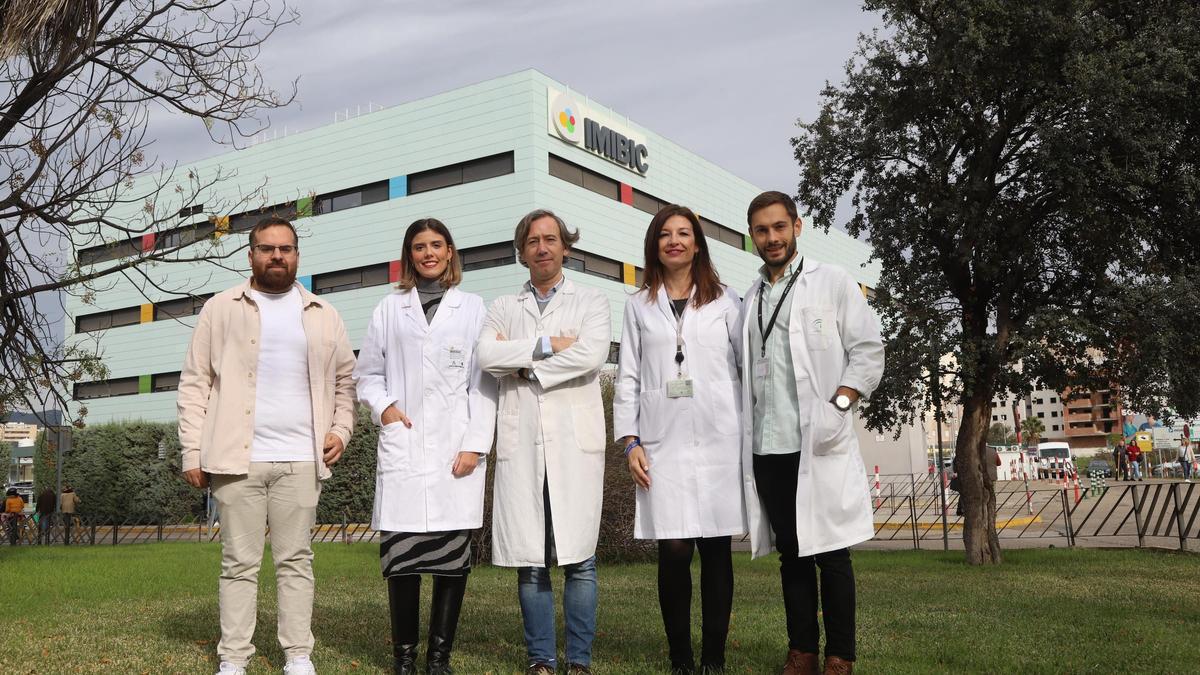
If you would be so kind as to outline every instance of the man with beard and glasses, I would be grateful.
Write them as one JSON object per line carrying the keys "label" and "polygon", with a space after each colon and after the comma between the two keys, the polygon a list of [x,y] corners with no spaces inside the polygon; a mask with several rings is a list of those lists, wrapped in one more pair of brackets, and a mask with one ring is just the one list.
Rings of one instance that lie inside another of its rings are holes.
{"label": "man with beard and glasses", "polygon": [[742,411],[753,411],[743,429],[742,460],[748,521],[754,557],[768,554],[773,540],[780,557],[782,589],[789,642],[784,675],[810,675],[818,672],[818,605],[826,632],[824,673],[850,673],[855,659],[855,585],[848,546],[873,538],[874,525],[866,475],[853,424],[854,406],[876,388],[883,372],[884,352],[878,322],[857,283],[843,269],[807,259],[798,252],[797,239],[803,227],[792,199],[781,192],[765,192],[752,200],[747,213],[751,238],[762,261],[759,277],[744,296],[742,323]]}
{"label": "man with beard and glasses", "polygon": [[251,640],[255,629],[257,580],[266,530],[269,526],[278,598],[278,639],[287,660],[284,672],[292,675],[316,672],[309,657],[314,643],[311,625],[314,585],[310,539],[322,480],[330,476],[330,467],[339,459],[351,435],[354,413],[354,355],[337,310],[295,282],[299,258],[297,232],[286,219],[268,216],[249,232],[251,279],[208,300],[199,315],[180,378],[178,390],[178,422],[184,477],[196,489],[210,485],[221,512],[222,561],[219,587],[221,639],[217,647],[221,673],[243,673],[255,650]]}

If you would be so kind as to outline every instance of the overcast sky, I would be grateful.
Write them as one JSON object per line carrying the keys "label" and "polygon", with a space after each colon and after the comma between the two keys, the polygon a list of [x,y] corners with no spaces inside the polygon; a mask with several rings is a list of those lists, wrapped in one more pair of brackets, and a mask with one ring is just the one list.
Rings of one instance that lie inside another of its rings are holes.
{"label": "overcast sky", "polygon": [[[301,13],[300,25],[287,26],[269,40],[257,63],[273,86],[284,89],[293,78],[300,78],[298,101],[271,116],[273,129],[304,130],[332,123],[335,111],[373,104],[391,106],[533,67],[760,187],[795,194],[798,172],[789,142],[797,119],[812,120],[825,81],[840,82],[858,35],[879,25],[879,15],[863,13],[857,1],[771,0],[612,0],[605,2],[550,2],[525,0],[412,2],[300,0],[289,3]],[[218,154],[224,150],[208,141],[198,119],[165,119],[159,114],[150,129],[158,159],[185,162]]]}

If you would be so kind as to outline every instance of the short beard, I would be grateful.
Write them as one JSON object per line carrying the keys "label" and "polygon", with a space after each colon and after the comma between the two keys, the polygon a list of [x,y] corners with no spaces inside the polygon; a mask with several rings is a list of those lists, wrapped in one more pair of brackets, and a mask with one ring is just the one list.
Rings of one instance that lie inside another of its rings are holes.
{"label": "short beard", "polygon": [[792,261],[796,254],[798,246],[797,239],[793,238],[787,248],[786,253],[781,263],[775,264],[768,261],[765,256],[765,251],[760,251],[760,258],[768,268],[775,269],[784,268]]}
{"label": "short beard", "polygon": [[264,269],[264,276],[254,275],[253,280],[255,288],[263,292],[272,293],[282,293],[287,291],[293,286],[296,277],[294,272],[286,275],[278,285],[267,277]]}

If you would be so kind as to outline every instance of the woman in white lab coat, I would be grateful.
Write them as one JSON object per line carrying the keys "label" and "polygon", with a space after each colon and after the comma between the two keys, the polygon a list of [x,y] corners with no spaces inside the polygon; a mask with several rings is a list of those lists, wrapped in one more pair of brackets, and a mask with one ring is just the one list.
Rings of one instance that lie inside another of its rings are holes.
{"label": "woman in white lab coat", "polygon": [[746,533],[746,518],[741,487],[740,426],[740,385],[738,373],[739,299],[719,282],[698,217],[686,207],[671,204],[658,212],[649,225],[644,243],[645,269],[643,287],[626,301],[614,403],[614,434],[625,447],[629,468],[636,485],[635,538],[659,540],[658,591],[673,672],[695,672],[690,632],[691,579],[690,564],[695,548],[701,555],[702,645],[701,672],[722,671],[733,592],[731,536]]}
{"label": "woman in white lab coat", "polygon": [[415,221],[405,233],[398,290],[384,298],[374,311],[354,372],[359,400],[371,409],[374,422],[380,424],[376,484],[372,527],[381,532],[381,566],[388,583],[395,673],[415,673],[419,622],[420,574],[434,575],[426,671],[430,673],[448,673],[453,640],[470,567],[470,534],[482,525],[485,472],[483,463],[492,443],[495,418],[495,379],[481,374],[474,351],[486,313],[481,297],[457,289],[462,273],[460,257],[447,227],[433,218]]}

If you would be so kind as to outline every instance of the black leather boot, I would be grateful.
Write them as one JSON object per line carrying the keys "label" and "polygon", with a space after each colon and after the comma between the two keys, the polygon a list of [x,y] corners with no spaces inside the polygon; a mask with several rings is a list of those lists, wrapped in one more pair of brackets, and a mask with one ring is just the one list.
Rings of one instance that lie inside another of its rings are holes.
{"label": "black leather boot", "polygon": [[395,675],[417,675],[416,659],[419,636],[420,574],[388,576],[389,609],[393,649],[393,665]]}
{"label": "black leather boot", "polygon": [[435,576],[434,581],[426,666],[426,674],[431,675],[451,675],[453,671],[450,665],[451,653],[467,581],[466,575],[460,576]]}

